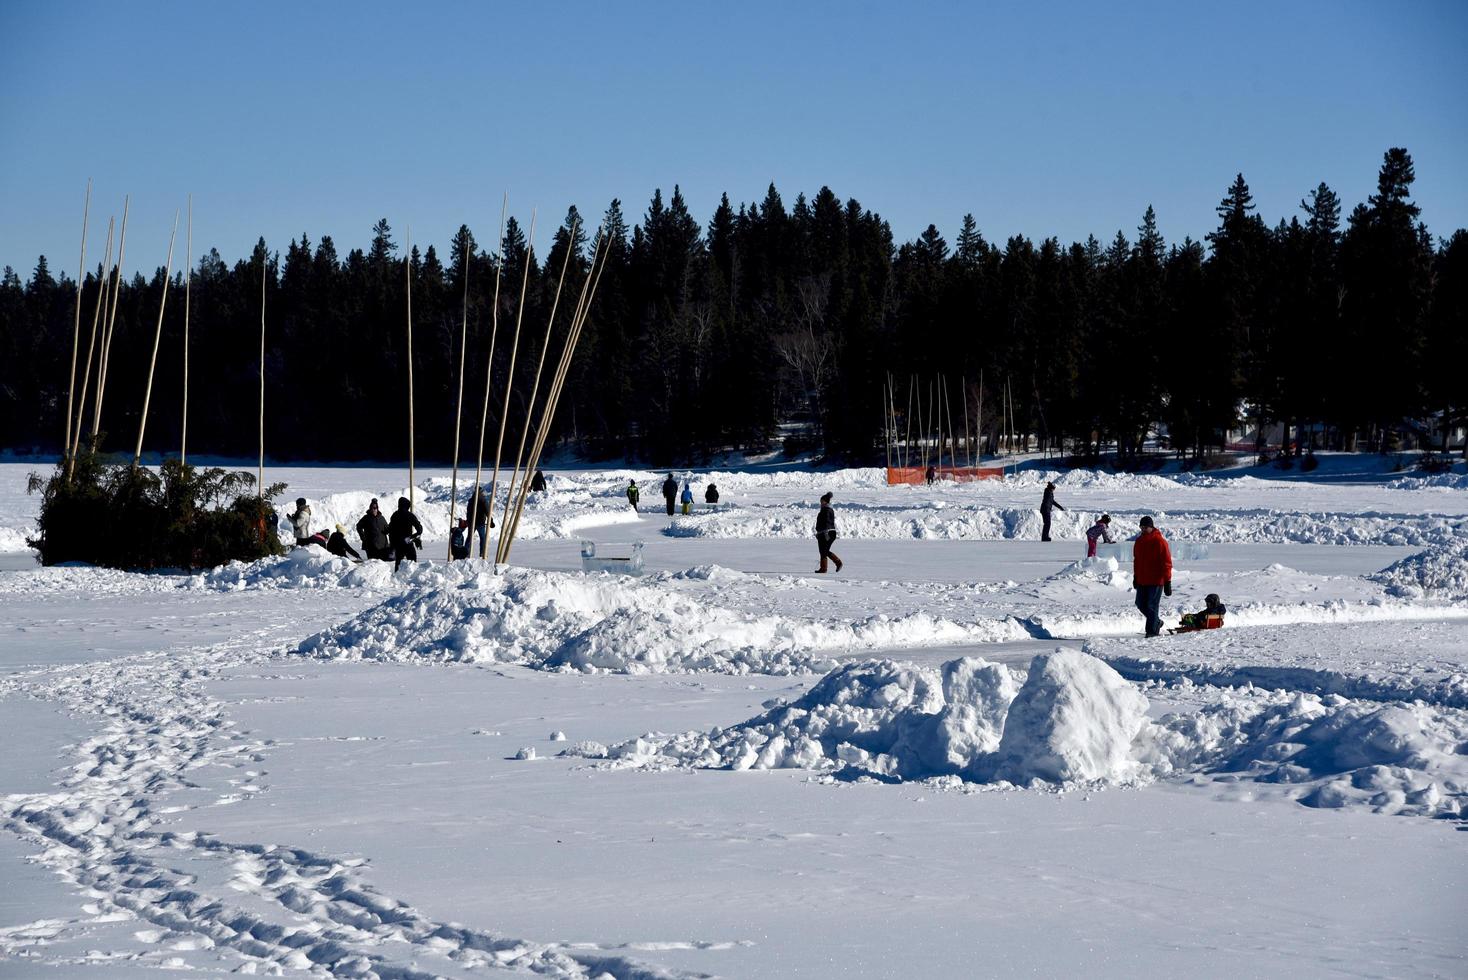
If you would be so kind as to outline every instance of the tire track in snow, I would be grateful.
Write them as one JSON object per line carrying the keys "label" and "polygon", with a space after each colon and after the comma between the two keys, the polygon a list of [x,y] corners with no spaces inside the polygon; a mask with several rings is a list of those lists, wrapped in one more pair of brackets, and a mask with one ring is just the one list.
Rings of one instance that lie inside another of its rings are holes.
{"label": "tire track in snow", "polygon": [[[54,792],[0,796],[0,825],[43,848],[37,859],[91,899],[85,910],[106,917],[134,916],[151,926],[133,935],[155,948],[116,956],[177,966],[176,951],[224,949],[243,957],[236,972],[322,975],[411,980],[482,968],[499,968],[556,977],[664,978],[687,977],[607,952],[608,947],[530,942],[431,919],[366,884],[366,863],[275,844],[226,841],[207,833],[170,830],[167,815],[235,802],[264,791],[260,766],[271,743],[238,731],[220,702],[204,693],[205,683],[223,669],[265,659],[277,631],[266,628],[217,646],[64,667],[0,680],[0,696],[24,695],[62,704],[73,711],[103,719],[102,731],[76,746],[77,761]],[[67,923],[35,924],[0,934],[0,956],[35,950],[38,939],[49,940]],[[206,798],[189,773],[205,767],[226,767],[240,771],[226,796]]]}

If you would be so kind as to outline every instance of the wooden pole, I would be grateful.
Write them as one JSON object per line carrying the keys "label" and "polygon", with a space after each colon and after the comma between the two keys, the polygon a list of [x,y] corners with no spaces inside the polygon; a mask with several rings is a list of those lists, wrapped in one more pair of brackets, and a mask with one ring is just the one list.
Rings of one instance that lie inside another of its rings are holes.
{"label": "wooden pole", "polygon": [[[526,253],[522,278],[522,285],[512,346],[512,354],[504,386],[505,392],[503,402],[492,481],[490,503],[493,508],[502,456],[503,444],[510,398],[514,382],[514,373],[518,352],[518,344],[528,283],[528,275],[533,255],[533,239],[537,212],[533,208],[530,234],[526,241]],[[504,538],[506,531],[502,523],[500,530],[500,539]],[[507,492],[507,501],[513,490],[513,483]],[[498,544],[495,554],[499,554]]]}
{"label": "wooden pole", "polygon": [[[526,404],[522,435],[516,456],[516,462],[510,485],[513,489],[520,470],[528,440],[534,407],[538,397],[542,373],[551,338],[565,276],[574,247],[575,235],[580,222],[573,221],[570,233],[570,239],[558,280],[552,307],[540,353],[529,399]],[[531,476],[527,468],[522,485],[521,497],[523,498]],[[508,519],[510,502],[507,496],[504,519]],[[502,533],[499,543],[499,550],[504,550],[505,540]]]}
{"label": "wooden pole", "polygon": [[259,458],[257,476],[257,491],[259,499],[263,504],[263,473],[265,414],[265,352],[266,308],[266,277],[268,262],[268,253],[262,248],[262,260],[260,304],[261,320],[259,372]]}
{"label": "wooden pole", "polygon": [[886,467],[889,472],[892,467],[891,420],[888,413],[888,377],[884,377],[882,392],[882,408]]}
{"label": "wooden pole", "polygon": [[[470,250],[467,239],[464,243],[463,284],[463,294],[459,375],[452,467],[448,553],[448,560],[452,562],[453,533],[456,527],[456,512],[457,478],[460,444],[466,351],[467,345],[467,330],[469,255]],[[473,529],[469,533],[472,538]]]}
{"label": "wooden pole", "polygon": [[970,439],[970,432],[968,412],[968,403],[966,383],[966,377],[961,376],[961,393],[963,401],[963,417],[965,428],[965,437],[964,444],[966,465],[972,470],[973,467],[972,443]]}
{"label": "wooden pole", "polygon": [[904,468],[910,468],[910,457],[912,425],[914,383],[910,374],[908,387],[909,393],[907,408],[905,415],[906,429],[906,438],[904,442]]}
{"label": "wooden pole", "polygon": [[67,448],[67,480],[69,481],[74,471],[75,458],[78,453],[91,373],[93,355],[96,347],[98,326],[101,312],[105,305],[106,284],[109,280],[114,223],[110,217],[104,259],[101,265],[97,283],[98,291],[90,334],[87,356],[83,372],[83,385],[76,408],[75,422],[71,428],[72,440]]}
{"label": "wooden pole", "polygon": [[99,362],[99,375],[94,410],[94,418],[91,436],[93,451],[97,448],[103,402],[117,307],[121,290],[121,278],[124,261],[126,228],[129,214],[130,196],[125,196],[124,212],[119,234],[118,260],[115,267],[115,276],[110,299],[111,307],[104,333]]}
{"label": "wooden pole", "polygon": [[976,451],[976,456],[979,462],[982,462],[983,442],[982,417],[983,401],[984,374],[982,368],[976,405],[975,433],[977,442]]}
{"label": "wooden pole", "polygon": [[[486,378],[479,435],[474,488],[476,504],[476,524],[479,518],[477,502],[482,486],[482,469],[487,416],[492,380],[494,353],[497,334],[499,289],[503,264],[503,243],[507,196],[507,192],[503,199],[499,236],[496,247],[498,256],[496,266],[492,313],[492,330],[486,366]],[[487,558],[488,533],[481,542],[480,559]],[[489,501],[489,515],[483,515],[486,523],[491,519],[494,502],[492,496]]]}
{"label": "wooden pole", "polygon": [[[592,268],[594,276],[589,272],[573,319],[572,328],[568,333],[544,408],[529,464],[531,470],[537,465],[553,420],[580,334],[589,315],[590,307],[610,255],[611,238],[606,236],[599,269],[594,250]],[[513,518],[500,536],[507,540],[503,560],[507,563],[523,509],[525,493],[522,489]]]}
{"label": "wooden pole", "polygon": [[415,505],[415,466],[414,437],[415,433],[414,412],[414,394],[412,328],[413,322],[411,296],[412,275],[411,262],[412,247],[411,240],[411,226],[407,225],[406,233],[405,276],[406,280],[407,346],[408,412],[409,500],[411,511]]}
{"label": "wooden pole", "polygon": [[948,425],[948,435],[947,444],[949,452],[949,458],[950,468],[955,468],[957,464],[956,459],[956,442],[954,432],[951,408],[951,398],[949,394],[945,373],[942,377],[943,400],[945,408],[945,415]]}
{"label": "wooden pole", "polygon": [[157,354],[161,339],[161,333],[171,276],[171,263],[179,216],[176,209],[175,220],[171,234],[167,257],[164,282],[157,323],[155,329],[155,339],[150,360],[150,365],[145,390],[145,397],[139,422],[138,436],[133,463],[134,471],[139,467],[146,424],[151,398],[151,388],[155,372]]}
{"label": "wooden pole", "polygon": [[188,410],[189,370],[189,334],[191,302],[192,254],[192,195],[188,194],[188,202],[186,278],[185,291],[185,307],[183,329],[183,375],[180,462],[181,467],[186,465],[186,449]]}
{"label": "wooden pole", "polygon": [[[72,350],[68,388],[68,401],[64,423],[63,458],[70,457],[71,429],[74,400],[75,381],[80,339],[79,335],[82,300],[82,291],[85,275],[86,242],[89,216],[90,196],[92,181],[88,177],[84,207],[84,214],[75,302],[73,346]],[[67,466],[67,481],[70,477],[70,467]]]}

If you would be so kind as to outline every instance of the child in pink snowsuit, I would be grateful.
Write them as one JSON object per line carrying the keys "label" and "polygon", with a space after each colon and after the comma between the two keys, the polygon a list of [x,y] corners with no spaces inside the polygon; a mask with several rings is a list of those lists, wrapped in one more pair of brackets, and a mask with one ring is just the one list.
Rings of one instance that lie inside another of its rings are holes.
{"label": "child in pink snowsuit", "polygon": [[1087,558],[1096,557],[1098,544],[1102,539],[1107,543],[1114,543],[1115,540],[1109,529],[1111,518],[1107,515],[1103,514],[1093,526],[1086,531],[1087,545]]}

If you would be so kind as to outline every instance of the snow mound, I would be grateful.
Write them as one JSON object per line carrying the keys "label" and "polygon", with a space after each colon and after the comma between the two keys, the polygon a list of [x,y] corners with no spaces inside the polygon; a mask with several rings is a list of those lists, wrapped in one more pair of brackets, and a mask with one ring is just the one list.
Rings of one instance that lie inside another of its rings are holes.
{"label": "snow mound", "polygon": [[1404,598],[1468,599],[1468,538],[1461,538],[1443,544],[1435,545],[1397,562],[1370,578],[1386,587],[1389,594]]}
{"label": "snow mound", "polygon": [[1271,786],[1306,806],[1323,808],[1368,807],[1377,812],[1458,819],[1468,813],[1468,755],[1461,750],[1468,735],[1468,714],[1421,704],[1382,704],[1292,692],[1272,692],[1267,695],[1224,696],[1195,713],[1169,714],[1151,726],[1137,739],[1137,760],[1158,776],[1180,775],[1236,790],[1240,783]]}
{"label": "snow mound", "polygon": [[0,552],[18,552],[31,550],[26,542],[27,532],[22,529],[11,527],[0,527]]}
{"label": "snow mound", "polygon": [[284,555],[248,562],[235,561],[192,577],[186,583],[189,588],[224,592],[266,589],[325,589],[340,588],[382,591],[415,586],[419,587],[459,582],[491,570],[493,564],[475,559],[451,564],[423,562],[406,563],[395,573],[392,562],[368,561],[357,563],[335,556],[316,546],[293,548]]}
{"label": "snow mound", "polygon": [[957,775],[972,782],[1113,782],[1133,777],[1139,768],[1128,756],[1129,745],[1144,721],[1148,701],[1103,663],[1073,650],[1059,650],[1035,659],[1023,688],[1008,667],[971,657],[949,661],[937,669],[887,660],[874,660],[844,665],[826,676],[799,700],[727,729],[671,735],[648,735],[610,747],[607,755],[618,764],[652,768],[681,767],[748,769],[800,768],[895,780]]}
{"label": "snow mound", "polygon": [[1072,581],[1090,584],[1100,584],[1113,588],[1127,590],[1131,588],[1132,579],[1130,573],[1122,570],[1117,559],[1113,557],[1091,557],[1078,560],[1048,578],[1052,581]]}
{"label": "snow mound", "polygon": [[347,622],[305,640],[298,652],[326,658],[518,663],[542,669],[636,673],[694,672],[788,674],[829,670],[832,652],[895,646],[1022,639],[1029,634],[1016,620],[983,619],[963,624],[921,613],[898,617],[875,615],[861,621],[822,621],[775,615],[761,616],[707,604],[695,598],[615,576],[543,572],[511,567],[496,574],[483,563],[456,563],[447,575],[410,580],[408,589]]}
{"label": "snow mound", "polygon": [[[843,538],[906,540],[988,540],[1039,539],[1043,520],[1038,510],[1025,508],[945,507],[940,504],[902,510],[884,506],[848,504],[838,507],[838,531]],[[814,511],[808,507],[773,506],[697,513],[667,525],[661,533],[671,537],[805,539],[813,534]],[[1081,539],[1088,524],[1082,517],[1063,512],[1055,514],[1051,534],[1058,539]]]}
{"label": "snow mound", "polygon": [[1057,783],[1114,779],[1133,774],[1136,765],[1129,758],[1130,745],[1146,718],[1148,700],[1106,663],[1078,651],[1063,649],[1033,658],[1026,682],[1010,707],[999,748],[1000,772],[1017,782],[1035,778]]}
{"label": "snow mound", "polygon": [[1404,477],[1393,480],[1386,484],[1387,489],[1400,490],[1421,490],[1425,489],[1446,490],[1457,490],[1468,489],[1468,474],[1452,473],[1443,473],[1422,477]]}

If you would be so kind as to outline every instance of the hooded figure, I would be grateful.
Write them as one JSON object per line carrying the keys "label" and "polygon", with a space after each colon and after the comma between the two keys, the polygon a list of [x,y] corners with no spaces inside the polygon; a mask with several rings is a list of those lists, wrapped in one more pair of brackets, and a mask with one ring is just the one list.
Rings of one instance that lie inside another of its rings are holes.
{"label": "hooded figure", "polygon": [[391,560],[392,555],[388,533],[388,522],[380,512],[378,500],[373,498],[366,513],[356,524],[356,530],[368,559],[379,560]]}
{"label": "hooded figure", "polygon": [[826,573],[828,569],[828,560],[834,562],[838,573],[843,568],[843,562],[830,548],[837,536],[835,512],[831,505],[832,493],[828,491],[820,499],[820,509],[816,520],[815,531],[820,559],[820,564],[815,573]]}
{"label": "hooded figure", "polygon": [[689,482],[685,480],[681,494],[682,513],[685,515],[691,514],[692,503],[694,499]]}
{"label": "hooded figure", "polygon": [[472,533],[467,519],[461,518],[452,533],[450,546],[452,557],[456,560],[464,560],[468,558],[470,553],[470,544]]}
{"label": "hooded figure", "polygon": [[311,536],[310,527],[311,510],[305,497],[296,499],[296,511],[286,516],[294,530],[295,542],[297,546],[305,546],[309,544]]}
{"label": "hooded figure", "polygon": [[1208,594],[1205,598],[1205,608],[1197,613],[1190,613],[1182,615],[1179,628],[1175,632],[1183,632],[1206,629],[1221,628],[1227,611],[1218,594]]}
{"label": "hooded figure", "polygon": [[417,561],[417,547],[421,545],[422,525],[411,509],[411,503],[407,497],[399,497],[398,508],[389,522],[388,531],[395,558],[395,571],[399,568],[403,560]]}
{"label": "hooded figure", "polygon": [[1040,508],[1043,521],[1042,536],[1041,540],[1045,542],[1051,541],[1050,531],[1051,527],[1052,509],[1057,508],[1062,511],[1067,510],[1055,500],[1055,484],[1047,481]]}
{"label": "hooded figure", "polygon": [[708,485],[705,492],[705,501],[709,504],[717,504],[719,501],[719,492],[715,484],[711,482]]}
{"label": "hooded figure", "polygon": [[670,472],[662,485],[662,492],[665,499],[667,515],[673,517],[678,490],[678,484]]}
{"label": "hooded figure", "polygon": [[531,492],[543,492],[547,489],[546,479],[542,471],[538,468],[535,472],[532,479],[530,488]]}

